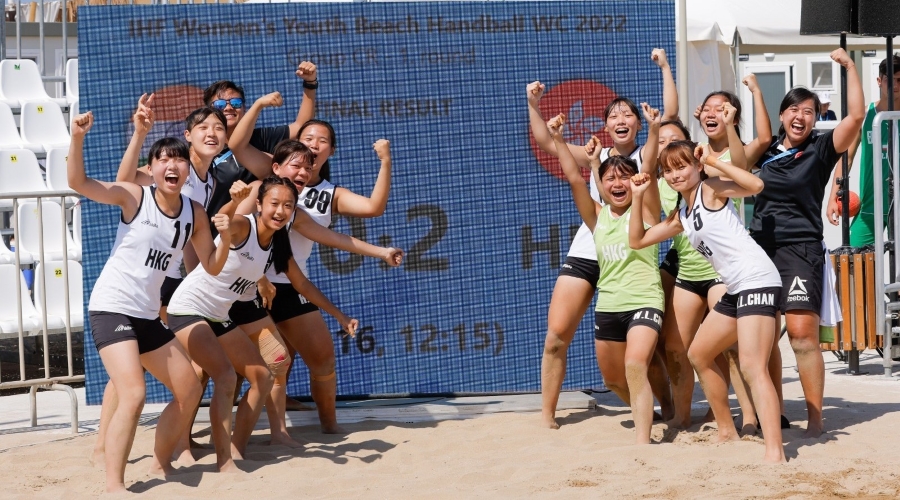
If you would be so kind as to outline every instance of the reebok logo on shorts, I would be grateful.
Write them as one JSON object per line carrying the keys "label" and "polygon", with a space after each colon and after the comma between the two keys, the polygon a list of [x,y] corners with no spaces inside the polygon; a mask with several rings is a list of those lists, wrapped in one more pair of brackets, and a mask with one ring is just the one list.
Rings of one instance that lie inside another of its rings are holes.
{"label": "reebok logo on shorts", "polygon": [[805,284],[806,280],[801,279],[799,276],[795,276],[788,293],[787,302],[803,301],[808,302],[810,301]]}
{"label": "reebok logo on shorts", "polygon": [[119,324],[115,330],[115,332],[130,331],[134,328],[130,325],[125,325]]}
{"label": "reebok logo on shorts", "polygon": [[775,306],[775,300],[774,293],[751,293],[744,296],[739,296],[737,305],[737,309],[749,306]]}
{"label": "reebok logo on shorts", "polygon": [[644,310],[646,311],[639,311],[634,314],[633,320],[647,320],[652,321],[657,324],[661,326],[662,322],[661,316],[657,313]]}

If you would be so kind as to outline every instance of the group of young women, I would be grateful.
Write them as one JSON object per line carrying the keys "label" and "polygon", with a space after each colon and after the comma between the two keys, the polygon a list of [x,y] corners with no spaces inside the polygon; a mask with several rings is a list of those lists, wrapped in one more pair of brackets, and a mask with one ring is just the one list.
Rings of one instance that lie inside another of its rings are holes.
{"label": "group of young women", "polygon": [[[331,314],[349,336],[354,334],[359,322],[341,311],[305,277],[313,242],[380,259],[394,267],[401,265],[403,250],[375,246],[329,229],[334,214],[371,217],[383,214],[390,189],[391,156],[388,140],[378,140],[373,146],[382,166],[371,198],[362,196],[328,182],[328,161],[336,145],[333,127],[324,121],[310,119],[317,80],[315,65],[304,61],[296,70],[306,90],[297,121],[302,124],[253,130],[260,106],[282,104],[277,92],[261,99],[243,123],[243,89],[231,82],[215,82],[206,93],[207,103],[186,118],[184,138],[161,138],[150,147],[147,167],[138,169],[141,148],[154,123],[153,96],[141,96],[134,117],[135,132],[124,155],[114,183],[86,177],[82,143],[94,120],[90,112],[74,118],[67,172],[71,188],[93,201],[121,207],[121,216],[112,252],[92,291],[88,308],[93,338],[110,379],[105,390],[94,463],[105,463],[107,491],[124,490],[124,471],[145,396],[144,369],[170,389],[174,398],[160,415],[150,473],[167,475],[176,472],[172,464],[193,465],[190,432],[205,384],[211,377],[214,387],[209,413],[218,471],[240,473],[233,460],[242,458],[263,406],[267,409],[273,443],[301,447],[287,432],[285,421],[287,377],[295,352],[307,363],[323,432],[341,432],[335,413],[336,380],[333,342],[318,308]],[[238,376],[250,383],[232,420],[232,406],[242,384]]]}
{"label": "group of young women", "polygon": [[[780,105],[781,130],[773,137],[763,97],[752,74],[743,81],[753,95],[757,139],[743,145],[739,135],[741,104],[733,92],[712,92],[693,113],[709,142],[694,144],[686,127],[675,119],[677,104],[674,82],[663,52],[655,49],[651,57],[663,71],[665,114],[622,97],[614,99],[605,110],[605,128],[614,146],[605,150],[595,136],[586,145],[564,143],[565,116],[560,115],[545,122],[538,105],[545,86],[536,81],[527,87],[531,127],[538,146],[559,159],[584,224],[576,237],[552,293],[542,365],[543,425],[556,429],[555,409],[565,372],[566,350],[596,289],[595,335],[596,356],[606,386],[632,407],[637,443],[650,443],[655,394],[669,429],[691,427],[691,403],[696,371],[718,429],[719,442],[740,439],[728,402],[728,383],[733,384],[743,415],[742,432],[763,431],[766,462],[784,462],[781,430],[791,425],[784,415],[781,391],[781,360],[777,344],[781,313],[795,354],[808,410],[807,437],[815,437],[823,432],[822,409],[824,366],[817,342],[825,263],[821,211],[826,186],[839,157],[850,145],[864,117],[863,93],[852,59],[839,48],[830,57],[848,70],[848,114],[834,130],[822,133],[814,130],[819,97],[801,86],[788,92]],[[740,217],[741,198],[756,196],[749,232]],[[641,113],[648,126],[647,143],[640,148],[635,142]],[[672,247],[660,266],[658,244],[672,237]],[[585,184],[581,168],[591,170],[590,187]],[[664,364],[656,360],[662,346]]]}

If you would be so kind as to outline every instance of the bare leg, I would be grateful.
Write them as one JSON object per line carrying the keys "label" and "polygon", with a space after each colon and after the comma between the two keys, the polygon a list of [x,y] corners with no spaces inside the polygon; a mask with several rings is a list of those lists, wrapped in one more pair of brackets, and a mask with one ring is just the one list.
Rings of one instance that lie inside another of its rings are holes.
{"label": "bare leg", "polygon": [[102,467],[105,463],[105,443],[107,430],[111,419],[118,405],[118,400],[114,385],[111,380],[107,382],[102,399],[101,411],[97,437],[90,461],[94,467]]}
{"label": "bare leg", "polygon": [[322,432],[328,434],[339,434],[347,432],[337,424],[336,411],[336,380],[334,347],[331,334],[318,310],[310,313],[295,317],[277,324],[278,330],[300,355],[310,372],[310,390],[318,411]]}
{"label": "bare leg", "polygon": [[743,317],[737,320],[739,354],[743,378],[747,381],[752,392],[753,399],[759,411],[763,432],[765,448],[764,462],[772,463],[785,463],[780,424],[780,414],[777,396],[767,370],[768,358],[771,351],[771,344],[776,337],[774,317],[752,315]]}
{"label": "bare leg", "polygon": [[558,276],[551,299],[548,314],[548,326],[541,363],[542,404],[541,426],[557,430],[559,426],[555,419],[555,412],[565,375],[568,348],[594,294],[594,287],[585,280],[571,276]]}
{"label": "bare leg", "polygon": [[201,390],[200,394],[192,404],[192,416],[188,425],[185,427],[180,436],[173,453],[173,460],[177,461],[180,465],[187,466],[193,465],[197,462],[191,450],[192,450],[194,443],[191,436],[192,429],[203,395],[206,391],[210,377],[193,361],[191,361],[191,367],[200,384]]}
{"label": "bare leg", "polygon": [[719,367],[724,374],[726,370],[730,373],[731,383],[741,409],[742,421],[742,426],[740,430],[740,435],[755,435],[759,427],[759,423],[757,419],[757,410],[752,400],[750,388],[742,375],[737,345],[732,345],[722,353],[728,364],[723,368],[720,364]]}
{"label": "bare leg", "polygon": [[168,475],[176,472],[170,463],[179,438],[190,425],[194,403],[199,400],[202,391],[187,354],[178,341],[174,339],[162,347],[140,356],[142,363],[152,375],[164,384],[173,395],[173,400],[165,407],[158,420],[155,438],[154,453],[150,468],[150,473]]}
{"label": "bare leg", "polygon": [[[243,329],[239,327],[217,338],[236,371],[246,378],[250,384],[250,388],[241,400],[236,414],[232,439],[232,454],[239,459],[245,454],[247,444],[264,405],[265,397],[271,392],[274,377],[260,354],[258,346],[253,343]],[[252,331],[253,325],[246,325]]]}
{"label": "bare leg", "polygon": [[207,373],[209,373],[214,382],[214,389],[210,409],[211,430],[217,456],[217,467],[220,472],[241,472],[233,462],[231,450],[232,412],[234,390],[236,375],[233,367],[208,324],[204,322],[197,322],[177,332],[176,336],[194,361]]}
{"label": "bare leg", "polygon": [[687,351],[701,322],[706,309],[706,303],[702,297],[683,289],[677,287],[673,290],[671,306],[667,306],[663,324],[663,335],[665,339],[665,349],[672,386],[674,404],[675,410],[673,419],[668,422],[670,426],[684,429],[691,426],[691,408],[694,385],[694,373],[687,358]]}
{"label": "bare leg", "polygon": [[715,362],[716,356],[737,340],[736,320],[713,310],[707,316],[688,351],[688,357],[698,375],[702,388],[713,411],[718,429],[718,442],[722,442],[740,439],[732,419],[728,398],[728,388],[723,374]]}
{"label": "bare leg", "polygon": [[129,453],[132,447],[138,421],[144,404],[145,394],[144,372],[140,362],[140,357],[136,340],[129,340],[108,345],[100,349],[99,354],[112,383],[116,388],[118,400],[106,430],[104,450],[105,454],[106,491],[112,493],[125,491],[124,472]]}
{"label": "bare leg", "polygon": [[599,368],[602,374],[605,385],[625,403],[631,406],[631,401],[625,367],[625,362],[626,342],[617,342],[606,340],[595,340],[595,350]]}
{"label": "bare leg", "polygon": [[800,379],[806,401],[808,414],[808,427],[804,437],[818,437],[824,430],[823,423],[822,410],[824,387],[824,363],[818,342],[819,316],[809,311],[793,310],[785,314],[789,339],[797,360]]}
{"label": "bare leg", "polygon": [[653,356],[656,342],[659,334],[648,326],[634,326],[628,332],[624,359],[625,371],[629,389],[630,401],[635,427],[637,444],[649,444],[653,418],[653,397],[648,376],[650,361]]}

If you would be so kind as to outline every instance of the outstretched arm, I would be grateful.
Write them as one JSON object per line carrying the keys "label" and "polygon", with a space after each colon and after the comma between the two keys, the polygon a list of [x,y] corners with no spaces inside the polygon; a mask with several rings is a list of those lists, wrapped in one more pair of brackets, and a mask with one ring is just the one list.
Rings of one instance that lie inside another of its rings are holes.
{"label": "outstretched arm", "polygon": [[358,320],[348,317],[338,308],[311,282],[306,277],[299,268],[292,256],[288,262],[288,268],[286,275],[296,291],[302,295],[308,300],[335,318],[344,330],[351,335],[355,335],[355,332],[358,326]]}
{"label": "outstretched arm", "polygon": [[[545,126],[556,145],[561,166],[570,186],[575,204],[585,224],[593,231],[596,224],[597,214],[597,204],[590,195],[590,191],[581,174],[580,169],[576,162],[575,158],[570,152],[562,136],[562,132],[565,121],[565,116],[560,114],[549,121]],[[596,138],[592,138],[592,142],[600,143]],[[582,154],[587,155],[582,147]],[[594,150],[600,150],[596,146]]]}
{"label": "outstretched arm", "polygon": [[683,231],[678,214],[658,224],[654,225],[649,229],[645,228],[644,220],[634,215],[646,212],[644,199],[651,185],[655,185],[656,181],[649,175],[645,173],[634,175],[631,180],[632,202],[631,216],[628,229],[629,246],[634,249],[640,249],[669,239]]}
{"label": "outstretched arm", "polygon": [[229,190],[232,199],[224,206],[210,220],[219,233],[220,239],[218,246],[214,246],[209,227],[204,221],[206,214],[202,206],[196,202],[191,201],[194,212],[195,228],[191,238],[191,244],[202,267],[211,275],[215,276],[219,274],[226,263],[232,240],[243,241],[250,236],[250,225],[246,218],[242,216],[235,217],[235,208],[249,195],[250,187],[241,181],[236,181]]}
{"label": "outstretched arm", "polygon": [[149,174],[138,169],[141,149],[155,121],[152,105],[155,94],[148,96],[144,94],[139,98],[137,110],[133,116],[134,132],[118,169],[116,178],[116,182],[132,182],[144,186],[153,185],[153,180]]}
{"label": "outstretched arm", "polygon": [[658,171],[659,132],[661,121],[660,112],[656,109],[652,108],[646,103],[641,103],[643,115],[648,124],[648,135],[647,142],[642,150],[642,163],[640,173],[647,174],[652,181],[647,189],[648,193],[644,200],[643,211],[632,210],[632,214],[641,214],[642,219],[654,225],[659,222],[661,211],[661,201],[657,185]]}
{"label": "outstretched arm", "polygon": [[122,215],[125,220],[130,220],[137,214],[142,194],[140,187],[132,183],[118,182],[112,183],[100,181],[87,177],[84,166],[83,149],[85,135],[93,125],[93,116],[91,111],[77,116],[73,121],[71,129],[71,140],[67,160],[67,180],[70,188],[91,200],[101,203],[122,207]]}
{"label": "outstretched arm", "polygon": [[308,239],[326,246],[370,257],[379,258],[392,267],[397,267],[402,263],[403,251],[396,248],[388,248],[376,246],[350,236],[336,232],[315,222],[302,208],[296,209],[294,222],[292,228]]}
{"label": "outstretched arm", "polygon": [[313,63],[308,61],[304,61],[299,64],[295,74],[303,80],[303,97],[298,113],[294,122],[289,125],[289,138],[296,138],[303,124],[315,117],[315,101],[318,84],[317,75],[317,66]]}
{"label": "outstretched arm", "polygon": [[677,120],[679,111],[677,87],[664,49],[654,48],[650,57],[659,67],[661,71],[663,79],[663,111],[662,120]]}
{"label": "outstretched arm", "polygon": [[859,75],[856,70],[855,63],[843,49],[836,49],[829,56],[847,70],[847,115],[835,128],[833,134],[834,150],[839,153],[847,151],[854,142],[862,124],[865,118],[865,101]]}
{"label": "outstretched arm", "polygon": [[383,215],[387,205],[391,184],[391,174],[392,162],[390,150],[390,142],[385,139],[380,139],[372,145],[381,163],[380,170],[371,194],[368,198],[354,193],[348,189],[339,187],[335,189],[335,200],[334,205],[336,213],[355,217],[368,218],[377,217]]}
{"label": "outstretched arm", "polygon": [[[535,141],[541,150],[555,157],[559,157],[556,143],[547,130],[547,123],[542,116],[540,112],[539,105],[540,100],[545,90],[545,86],[536,80],[526,87],[527,94],[529,117],[529,121]],[[577,166],[581,168],[590,168],[589,161],[583,147],[572,144],[564,143],[571,155],[575,158]]]}
{"label": "outstretched arm", "polygon": [[[767,108],[765,104],[762,90],[759,88],[755,74],[750,74],[743,79],[743,84],[746,85],[753,95],[755,122],[757,137],[749,143],[742,147],[742,151],[744,152],[746,169],[752,168],[763,154],[768,148],[772,140],[772,130]],[[731,145],[731,138],[729,135],[729,150],[731,153],[732,163],[735,164],[735,154],[736,148]]]}
{"label": "outstretched arm", "polygon": [[266,152],[260,151],[249,143],[259,115],[264,108],[271,107],[279,107],[284,103],[280,92],[274,92],[257,99],[247,111],[235,128],[228,142],[229,146],[239,163],[259,179],[263,179],[272,174],[272,156]]}

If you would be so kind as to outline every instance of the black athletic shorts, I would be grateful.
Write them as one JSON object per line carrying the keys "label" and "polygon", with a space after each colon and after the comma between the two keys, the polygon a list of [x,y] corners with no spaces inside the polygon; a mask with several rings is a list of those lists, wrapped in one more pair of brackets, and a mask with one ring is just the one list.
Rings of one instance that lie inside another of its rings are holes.
{"label": "black athletic shorts", "polygon": [[238,326],[244,325],[258,321],[268,316],[268,311],[263,307],[261,299],[258,294],[256,299],[249,301],[236,301],[229,310],[229,318]]}
{"label": "black athletic shorts", "polygon": [[618,342],[626,342],[628,330],[636,326],[647,326],[651,328],[658,334],[661,329],[663,312],[655,308],[642,308],[636,310],[624,312],[595,312],[595,320],[594,335],[596,340],[602,340]]}
{"label": "black athletic shorts", "polygon": [[783,312],[794,310],[809,310],[819,315],[822,301],[823,271],[825,253],[821,241],[813,243],[801,243],[779,247],[765,249],[778,270],[782,279],[781,302],[778,308]]}
{"label": "black athletic shorts", "polygon": [[565,261],[561,267],[558,276],[570,276],[583,279],[589,283],[595,290],[600,274],[600,270],[597,260],[593,260],[569,256]]}
{"label": "black athletic shorts", "polygon": [[183,278],[173,278],[166,276],[161,287],[161,306],[167,307],[169,303],[172,296],[177,288],[183,280]]}
{"label": "black athletic shorts", "polygon": [[169,328],[174,332],[177,332],[199,322],[206,322],[210,327],[216,337],[220,337],[235,329],[238,325],[232,321],[219,322],[210,320],[201,316],[193,315],[179,315],[167,314]]}
{"label": "black athletic shorts", "polygon": [[309,302],[295,290],[292,284],[288,283],[273,283],[276,290],[275,298],[273,299],[269,313],[275,323],[278,323],[319,310],[317,306]]}
{"label": "black athletic shorts", "polygon": [[722,314],[731,318],[738,318],[751,315],[755,315],[771,317],[775,317],[778,310],[778,306],[781,293],[781,288],[777,287],[768,287],[741,291],[735,294],[730,294],[726,293],[714,306],[714,310]]}
{"label": "black athletic shorts", "polygon": [[723,283],[719,277],[713,279],[700,281],[683,280],[676,278],[675,285],[677,287],[704,298],[708,298],[708,293],[711,288],[715,286]]}
{"label": "black athletic shorts", "polygon": [[670,276],[674,277],[678,276],[679,261],[677,251],[673,246],[665,255],[665,257],[662,263],[659,267],[660,270],[667,272]]}
{"label": "black athletic shorts", "polygon": [[109,345],[124,341],[136,340],[140,354],[151,352],[163,346],[175,338],[174,334],[161,322],[160,318],[152,319],[137,318],[118,313],[95,311],[89,311],[89,318],[94,344],[98,351]]}

